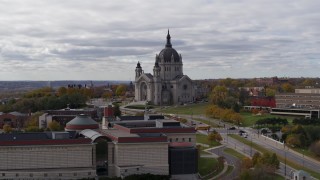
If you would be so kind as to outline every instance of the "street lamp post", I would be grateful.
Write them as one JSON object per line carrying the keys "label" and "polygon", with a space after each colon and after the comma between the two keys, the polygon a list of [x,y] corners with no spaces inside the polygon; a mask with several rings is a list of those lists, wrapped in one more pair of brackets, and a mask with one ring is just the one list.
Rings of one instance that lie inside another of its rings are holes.
{"label": "street lamp post", "polygon": [[250,150],[250,155],[252,158],[252,134],[251,132],[251,137]]}
{"label": "street lamp post", "polygon": [[227,138],[226,137],[227,141],[227,145],[228,143],[228,130],[227,128],[227,132],[226,136]]}
{"label": "street lamp post", "polygon": [[286,179],[286,149],[285,151],[285,164],[284,173]]}
{"label": "street lamp post", "polygon": [[303,160],[303,168],[304,166],[304,150],[302,148]]}

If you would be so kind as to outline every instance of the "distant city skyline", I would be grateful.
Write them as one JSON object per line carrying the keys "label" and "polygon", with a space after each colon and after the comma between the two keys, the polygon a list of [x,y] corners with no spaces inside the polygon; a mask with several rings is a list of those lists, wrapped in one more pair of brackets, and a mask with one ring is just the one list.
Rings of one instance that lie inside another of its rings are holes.
{"label": "distant city skyline", "polygon": [[45,81],[58,80],[121,80],[134,81],[136,63],[140,61],[142,68],[150,73],[155,61],[155,56],[165,47],[167,30],[169,27],[173,48],[182,54],[184,74],[188,74],[191,79],[241,78],[267,77],[319,77],[318,70],[320,66],[320,14],[319,10],[320,4],[318,0],[303,1],[295,0],[289,1],[267,0],[239,0],[196,0],[158,1],[154,0],[146,1],[105,1],[101,0],[83,1],[71,0],[67,1],[57,0],[46,1],[40,0],[6,0],[1,2],[0,11],[0,80],[41,80]]}

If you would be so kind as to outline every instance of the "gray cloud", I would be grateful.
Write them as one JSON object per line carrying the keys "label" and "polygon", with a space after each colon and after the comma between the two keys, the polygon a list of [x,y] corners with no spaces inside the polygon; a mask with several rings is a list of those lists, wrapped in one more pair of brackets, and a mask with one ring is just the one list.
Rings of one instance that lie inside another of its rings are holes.
{"label": "gray cloud", "polygon": [[57,0],[48,1],[36,0],[3,0],[0,10],[0,56],[1,80],[17,80],[21,79],[36,80],[75,79],[112,79],[127,80],[133,78],[136,62],[141,61],[145,72],[152,72],[155,54],[160,52],[165,45],[166,29],[170,28],[173,47],[182,54],[184,65],[184,73],[189,74],[191,78],[257,77],[264,76],[318,76],[320,31],[320,13],[318,9],[320,1],[316,0],[304,1],[295,0],[291,1],[265,0],[260,1],[252,0],[239,1],[235,0],[220,0],[216,1],[198,0],[157,1],[153,0],[143,2],[135,0],[123,1],[106,1],[102,0],[84,1],[71,0],[67,1]]}

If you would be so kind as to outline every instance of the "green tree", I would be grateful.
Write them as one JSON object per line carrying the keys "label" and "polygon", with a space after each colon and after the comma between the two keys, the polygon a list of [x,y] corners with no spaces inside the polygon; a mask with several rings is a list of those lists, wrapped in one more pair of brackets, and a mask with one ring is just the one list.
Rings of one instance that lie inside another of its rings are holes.
{"label": "green tree", "polygon": [[113,108],[114,112],[114,116],[117,117],[121,116],[121,113],[120,108],[118,104],[115,104]]}
{"label": "green tree", "polygon": [[260,163],[261,161],[261,157],[262,157],[260,153],[259,152],[255,152],[252,158],[252,160],[253,166],[254,166]]}
{"label": "green tree", "polygon": [[242,171],[241,170],[240,179],[241,180],[252,180],[253,179],[252,174],[253,173],[249,173],[252,171],[246,169]]}
{"label": "green tree", "polygon": [[274,152],[271,157],[270,165],[276,168],[277,169],[279,169],[280,161],[278,159],[276,154]]}

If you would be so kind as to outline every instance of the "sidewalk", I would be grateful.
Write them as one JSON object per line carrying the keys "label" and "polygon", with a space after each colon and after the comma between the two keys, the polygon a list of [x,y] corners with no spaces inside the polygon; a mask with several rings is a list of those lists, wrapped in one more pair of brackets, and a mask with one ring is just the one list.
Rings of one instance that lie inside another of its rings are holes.
{"label": "sidewalk", "polygon": [[217,175],[209,179],[211,180],[215,180],[219,177],[223,175],[227,172],[228,166],[228,165],[225,161],[224,164],[224,169]]}

